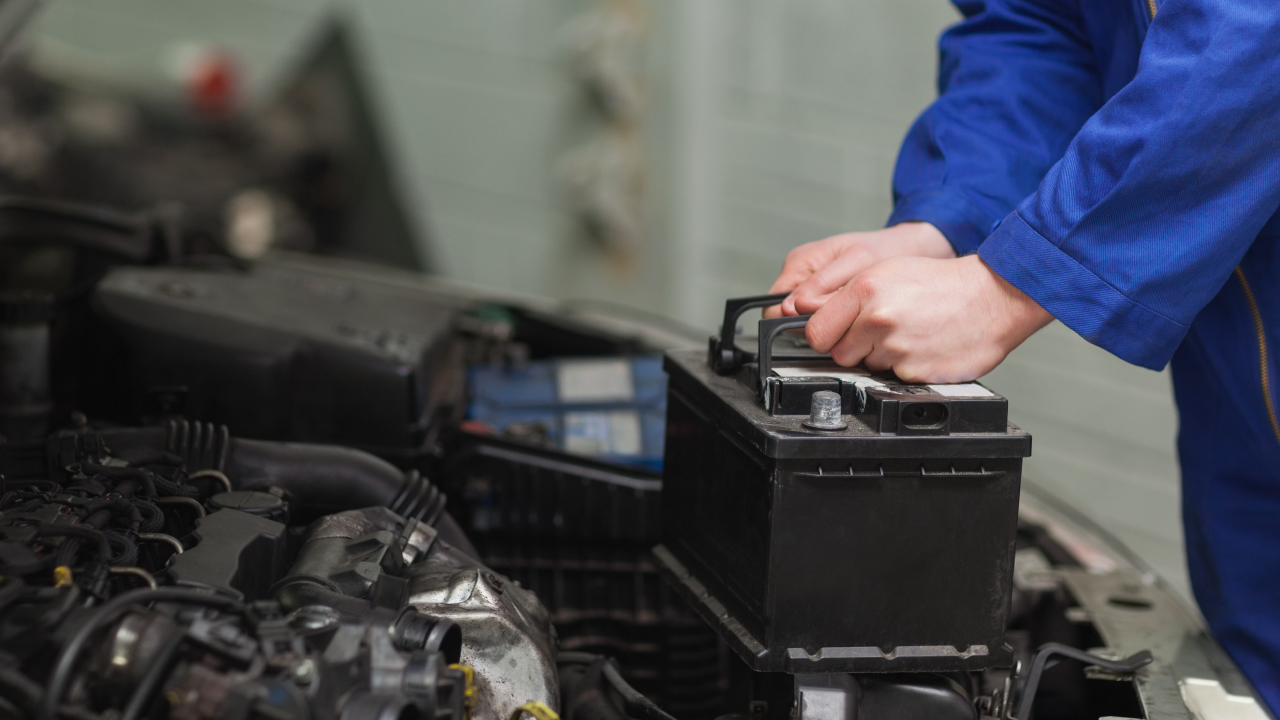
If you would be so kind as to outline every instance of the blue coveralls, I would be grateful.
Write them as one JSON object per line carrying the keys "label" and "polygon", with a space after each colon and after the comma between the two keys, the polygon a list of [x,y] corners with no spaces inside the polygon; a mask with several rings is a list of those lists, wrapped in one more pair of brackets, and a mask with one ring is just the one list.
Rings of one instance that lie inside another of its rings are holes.
{"label": "blue coveralls", "polygon": [[942,230],[959,254],[977,252],[987,264],[1079,334],[1131,363],[1158,370],[1171,360],[1180,415],[1179,447],[1189,570],[1197,600],[1213,632],[1274,711],[1280,709],[1280,430],[1268,409],[1268,393],[1277,391],[1275,357],[1280,351],[1280,30],[1280,0],[954,0],[966,18],[940,38],[939,98],[914,124],[904,142],[894,179],[896,206],[889,223],[926,220]]}

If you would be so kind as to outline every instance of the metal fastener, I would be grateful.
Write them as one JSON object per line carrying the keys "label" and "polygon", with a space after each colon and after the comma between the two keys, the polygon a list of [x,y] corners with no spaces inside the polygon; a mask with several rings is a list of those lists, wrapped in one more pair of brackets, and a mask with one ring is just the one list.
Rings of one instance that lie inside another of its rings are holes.
{"label": "metal fastener", "polygon": [[809,419],[803,422],[804,426],[815,429],[824,430],[837,430],[846,428],[847,426],[842,417],[842,402],[840,394],[832,391],[819,391],[812,394],[811,407]]}

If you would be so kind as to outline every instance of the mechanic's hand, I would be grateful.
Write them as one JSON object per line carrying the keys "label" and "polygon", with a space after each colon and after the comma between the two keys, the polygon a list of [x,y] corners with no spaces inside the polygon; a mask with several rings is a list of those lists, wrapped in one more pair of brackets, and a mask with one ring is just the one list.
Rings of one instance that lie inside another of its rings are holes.
{"label": "mechanic's hand", "polygon": [[966,382],[982,376],[998,365],[1015,347],[1054,318],[1020,290],[995,273],[976,255],[955,259],[895,257],[883,261],[859,274],[829,298],[797,297],[795,307],[800,314],[814,313],[806,328],[806,337],[816,351],[829,352],[837,363],[848,367],[862,362],[873,371],[893,370],[903,381],[939,383]]}
{"label": "mechanic's hand", "polygon": [[859,273],[874,264],[890,257],[906,255],[951,259],[956,256],[951,245],[937,228],[926,222],[907,222],[877,231],[846,233],[802,245],[788,253],[782,271],[770,290],[770,294],[787,292],[792,294],[781,305],[768,308],[763,316],[796,315],[795,300],[800,297],[823,297],[837,290]]}

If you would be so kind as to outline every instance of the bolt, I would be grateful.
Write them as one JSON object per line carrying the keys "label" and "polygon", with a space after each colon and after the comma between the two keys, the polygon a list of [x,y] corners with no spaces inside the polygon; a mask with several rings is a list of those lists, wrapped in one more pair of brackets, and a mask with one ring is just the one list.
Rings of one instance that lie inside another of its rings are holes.
{"label": "bolt", "polygon": [[819,391],[812,394],[810,416],[802,425],[810,428],[822,430],[836,430],[846,428],[847,424],[842,420],[842,406],[840,394],[832,391]]}
{"label": "bolt", "polygon": [[305,659],[293,668],[293,673],[295,681],[299,684],[304,685],[309,685],[315,677],[317,668],[311,659]]}
{"label": "bolt", "polygon": [[495,593],[502,594],[504,589],[504,583],[502,578],[494,573],[490,572],[484,572],[484,580],[491,586]]}

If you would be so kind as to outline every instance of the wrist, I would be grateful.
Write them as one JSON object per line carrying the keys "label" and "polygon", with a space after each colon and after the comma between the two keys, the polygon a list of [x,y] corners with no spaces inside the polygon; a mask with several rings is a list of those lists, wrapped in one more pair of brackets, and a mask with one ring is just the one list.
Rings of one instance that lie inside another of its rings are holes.
{"label": "wrist", "polygon": [[960,261],[972,265],[974,270],[981,278],[981,282],[986,286],[989,299],[988,309],[1000,327],[997,341],[1006,352],[1010,352],[1033,334],[1048,324],[1055,318],[1029,296],[992,269],[977,255],[964,257]]}
{"label": "wrist", "polygon": [[889,233],[899,252],[893,253],[941,259],[948,259],[957,257],[955,250],[943,233],[930,223],[922,221],[907,221],[886,228],[884,232]]}

